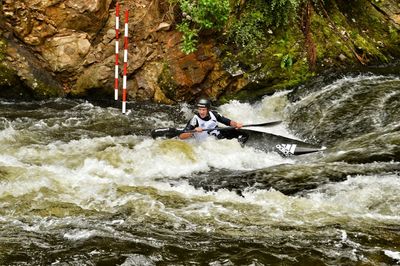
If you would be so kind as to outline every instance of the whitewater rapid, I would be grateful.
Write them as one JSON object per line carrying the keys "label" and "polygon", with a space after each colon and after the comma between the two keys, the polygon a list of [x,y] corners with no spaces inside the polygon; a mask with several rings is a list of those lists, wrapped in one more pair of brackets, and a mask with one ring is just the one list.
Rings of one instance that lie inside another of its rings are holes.
{"label": "whitewater rapid", "polygon": [[[59,99],[50,101],[17,103],[2,100],[0,108],[0,239],[0,265],[31,263],[38,265],[63,265],[67,264],[88,265],[104,262],[123,265],[151,265],[164,262],[172,264],[239,265],[266,265],[270,263],[337,264],[377,263],[392,264],[398,263],[399,250],[396,244],[399,240],[400,210],[400,166],[397,160],[357,162],[351,163],[346,161],[354,151],[358,138],[339,140],[324,152],[313,155],[283,158],[274,152],[267,152],[246,146],[242,147],[236,140],[183,141],[175,139],[152,139],[149,135],[151,129],[161,127],[183,127],[192,114],[192,107],[186,104],[174,106],[147,106],[131,108],[128,115],[122,115],[119,109],[114,107],[103,107],[84,101]],[[321,99],[350,81],[361,86],[372,77],[346,77],[294,103],[289,102],[290,91],[268,96],[253,104],[235,101],[216,107],[221,114],[246,124],[281,120],[285,121],[276,127],[267,129],[270,133],[301,139],[301,134],[292,128],[295,112],[310,104],[311,99]],[[377,140],[359,135],[363,142],[362,151],[380,153],[384,150],[367,150]],[[324,108],[325,117],[346,101],[329,100]],[[394,123],[379,129],[378,123],[368,136],[396,128]],[[393,129],[390,134],[394,142],[399,134]],[[318,139],[318,131],[314,128],[309,131]]]}

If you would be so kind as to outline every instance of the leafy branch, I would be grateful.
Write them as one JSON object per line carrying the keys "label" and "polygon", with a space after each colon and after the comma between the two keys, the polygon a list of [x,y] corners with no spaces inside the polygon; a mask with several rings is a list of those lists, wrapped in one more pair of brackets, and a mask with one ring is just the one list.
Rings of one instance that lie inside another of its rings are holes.
{"label": "leafy branch", "polygon": [[188,54],[197,50],[198,37],[201,30],[210,29],[221,30],[228,19],[230,12],[230,7],[229,0],[178,0],[179,5],[182,12],[182,22],[177,27],[179,31],[183,34],[182,40],[183,42],[181,48],[184,53]]}

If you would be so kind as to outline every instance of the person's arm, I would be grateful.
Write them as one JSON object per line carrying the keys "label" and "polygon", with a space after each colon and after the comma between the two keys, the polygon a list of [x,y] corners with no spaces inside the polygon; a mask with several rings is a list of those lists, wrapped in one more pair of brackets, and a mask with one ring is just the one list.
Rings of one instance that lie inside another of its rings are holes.
{"label": "person's arm", "polygon": [[241,128],[243,126],[242,123],[231,120],[223,116],[218,113],[213,111],[213,113],[217,119],[217,121],[227,126],[231,126],[237,128]]}
{"label": "person's arm", "polygon": [[[181,133],[179,136],[180,139],[187,139],[193,136],[194,133],[190,132],[184,132],[186,133]],[[202,128],[198,127],[197,127],[193,129],[194,131],[198,132],[202,132],[203,130]]]}
{"label": "person's arm", "polygon": [[[194,118],[192,118],[187,124],[185,128],[184,127],[184,131],[190,131],[195,130],[199,132],[201,132],[202,129],[197,127],[197,120]],[[193,136],[193,133],[189,132],[184,132],[186,133],[181,133],[179,136],[180,139],[187,139]],[[198,130],[199,129],[201,130]]]}
{"label": "person's arm", "polygon": [[193,136],[193,134],[188,132],[186,133],[181,133],[179,136],[179,138],[183,140],[183,139],[187,139]]}

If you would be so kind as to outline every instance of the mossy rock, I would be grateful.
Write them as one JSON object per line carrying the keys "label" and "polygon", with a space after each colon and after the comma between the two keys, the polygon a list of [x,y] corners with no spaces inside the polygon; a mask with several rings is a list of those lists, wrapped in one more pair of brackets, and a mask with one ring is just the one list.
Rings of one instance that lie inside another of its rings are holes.
{"label": "mossy rock", "polygon": [[166,97],[170,99],[176,99],[178,86],[176,82],[174,80],[170,69],[167,63],[164,63],[162,72],[161,73],[159,77],[157,82],[160,88]]}
{"label": "mossy rock", "polygon": [[[5,57],[5,51],[7,46],[5,40],[0,39],[0,62],[4,62],[3,61]],[[0,33],[1,35],[1,30]]]}
{"label": "mossy rock", "polygon": [[[33,73],[33,77],[24,81],[22,81],[16,70],[10,68],[4,64],[0,64],[0,97],[10,99],[33,99],[38,100],[59,97],[63,96],[62,90],[59,85],[52,80],[45,80],[45,76],[40,74],[40,70],[31,70],[39,73]],[[40,75],[40,79],[34,78]]]}
{"label": "mossy rock", "polygon": [[5,66],[4,64],[0,63],[0,98],[13,99],[32,99],[34,94],[32,92],[29,87],[28,87],[22,82],[18,76],[16,71]]}
{"label": "mossy rock", "polygon": [[[45,68],[41,67],[37,58],[32,55],[29,51],[20,45],[13,42],[9,43],[4,39],[0,39],[0,97],[14,99],[44,99],[56,97],[62,97],[64,94],[63,89],[61,85],[54,76],[51,75]],[[20,59],[18,56],[7,54],[7,50],[10,44],[17,54],[22,57]],[[6,59],[6,56],[12,58],[14,59]]]}
{"label": "mossy rock", "polygon": [[[303,83],[310,77],[314,75],[309,69],[305,53],[302,49],[303,35],[298,29],[293,27],[286,31],[276,31],[274,38],[270,40],[268,46],[264,47],[259,56],[251,56],[243,52],[236,55],[230,52],[226,53],[224,61],[233,64],[239,65],[243,73],[242,78],[249,80],[248,84],[239,91],[231,92],[228,91],[221,96],[220,102],[225,102],[233,99],[242,100],[255,100],[278,91],[290,89]],[[225,64],[226,69],[231,66]]]}
{"label": "mossy rock", "polygon": [[101,66],[94,66],[89,68],[85,70],[81,76],[77,80],[75,88],[70,92],[70,96],[75,97],[92,97],[94,94],[97,97],[101,98],[101,96],[109,97],[113,94],[114,90],[109,88],[113,88],[113,83],[112,85],[108,77],[111,70],[109,67],[100,65]]}
{"label": "mossy rock", "polygon": [[[311,72],[308,65],[305,38],[298,22],[273,30],[273,34],[265,32],[263,40],[256,49],[262,51],[255,56],[244,49],[239,49],[231,44],[227,44],[223,48],[226,57],[222,60],[230,63],[230,65],[240,66],[242,73],[242,78],[249,80],[248,85],[240,89],[227,90],[221,97],[220,101],[225,102],[232,99],[247,100],[257,99],[267,94],[272,94],[276,91],[290,89],[303,84],[319,73],[323,73],[329,70],[338,71],[348,68],[360,67],[361,65],[386,63],[393,59],[393,56],[400,55],[400,31],[388,21],[387,17],[379,11],[367,0],[345,1],[324,1],[326,13],[321,8],[314,8],[311,18],[311,37],[316,49],[316,64]],[[260,65],[256,70],[251,68],[255,65]]]}

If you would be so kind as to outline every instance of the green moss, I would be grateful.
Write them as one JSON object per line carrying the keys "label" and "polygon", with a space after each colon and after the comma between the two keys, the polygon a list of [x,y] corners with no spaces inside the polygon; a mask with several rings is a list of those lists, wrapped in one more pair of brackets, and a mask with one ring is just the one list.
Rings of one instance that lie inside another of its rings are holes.
{"label": "green moss", "polygon": [[176,93],[178,86],[174,80],[169,67],[167,63],[164,63],[162,72],[159,76],[158,80],[158,84],[163,92],[167,98],[172,99],[176,99]]}
{"label": "green moss", "polygon": [[4,98],[15,99],[31,99],[33,95],[29,88],[21,81],[15,70],[10,68],[6,65],[0,61],[0,97]]}
{"label": "green moss", "polygon": [[5,51],[7,47],[7,45],[5,41],[1,39],[0,40],[0,62],[2,62],[4,60],[5,56]]}
{"label": "green moss", "polygon": [[[399,37],[399,31],[388,23],[384,23],[384,16],[379,12],[366,0],[357,0],[355,1],[341,1],[339,6],[335,1],[325,1],[324,9],[328,12],[328,17],[321,7],[315,7],[311,20],[311,36],[316,49],[316,73],[326,69],[342,68],[360,64],[360,59],[365,63],[388,62],[390,54],[400,54]],[[263,31],[264,35],[257,38],[264,41],[257,44],[252,43],[251,49],[238,49],[233,45],[224,49],[229,51],[223,60],[229,62],[231,66],[240,66],[240,70],[245,72],[241,78],[249,80],[249,84],[239,91],[232,89],[221,96],[221,102],[225,102],[231,99],[252,99],[281,90],[293,88],[305,82],[316,74],[309,70],[307,59],[307,47],[304,36],[300,29],[300,23],[296,22],[286,27],[275,29],[272,33]],[[252,51],[257,51],[256,55],[252,55]],[[259,66],[255,70],[254,66]],[[249,11],[245,8],[244,12]]]}
{"label": "green moss", "polygon": [[227,53],[225,55],[224,61],[228,61],[232,65],[240,65],[245,74],[241,77],[251,82],[239,92],[229,92],[222,95],[220,102],[226,102],[232,99],[246,100],[259,98],[267,94],[271,94],[277,91],[290,89],[303,83],[314,74],[310,72],[305,52],[303,50],[303,41],[304,37],[299,29],[295,27],[290,26],[274,33],[274,38],[269,36],[268,46],[261,48],[261,52],[256,56],[251,56],[251,51],[242,51],[235,55],[233,52]]}
{"label": "green moss", "polygon": [[15,71],[0,63],[0,87],[5,87],[9,86],[10,87],[14,85],[12,84],[17,84],[19,81],[16,71]]}
{"label": "green moss", "polygon": [[359,0],[357,1],[350,1],[341,3],[341,5],[337,7],[336,16],[341,18],[336,22],[348,33],[350,38],[349,42],[353,44],[358,54],[368,61],[377,62],[388,62],[387,52],[385,46],[392,41],[396,41],[396,39],[391,39],[391,25],[387,22],[387,18],[379,11],[367,0]]}
{"label": "green moss", "polygon": [[48,72],[32,65],[28,73],[22,81],[21,78],[16,71],[7,64],[5,59],[7,46],[6,40],[0,38],[0,93],[1,97],[12,98],[44,99],[52,97],[59,97],[63,95],[60,85],[56,82],[54,80]]}
{"label": "green moss", "polygon": [[389,35],[390,36],[386,43],[385,42],[386,48],[386,50],[396,57],[400,57],[400,30],[397,30],[394,26],[390,25],[389,25],[388,29]]}
{"label": "green moss", "polygon": [[[59,87],[52,82],[48,82],[36,79],[31,80],[27,80],[24,82],[22,82],[16,71],[12,69],[1,63],[0,64],[0,93],[1,97],[10,98],[18,98],[41,99],[45,99],[53,97],[58,97],[63,96],[62,92]],[[29,85],[26,84],[29,83]]]}
{"label": "green moss", "polygon": [[59,87],[55,86],[53,86],[49,83],[48,83],[35,79],[33,82],[33,90],[35,94],[35,98],[42,99],[58,97],[62,96],[62,92],[61,92]]}
{"label": "green moss", "polygon": [[395,27],[391,25],[390,24],[388,28],[390,39],[390,40],[396,42],[400,42],[400,31],[395,28]]}
{"label": "green moss", "polygon": [[[312,18],[312,26],[311,24],[313,39],[316,46],[317,62],[331,62],[335,66],[335,62],[341,53],[348,58],[354,57],[351,51],[345,43],[345,42],[332,27],[329,22],[323,17],[319,15],[315,14]],[[336,15],[337,16],[332,16],[338,20],[340,18]],[[351,64],[350,59],[347,63]],[[337,63],[342,63],[341,61]]]}

